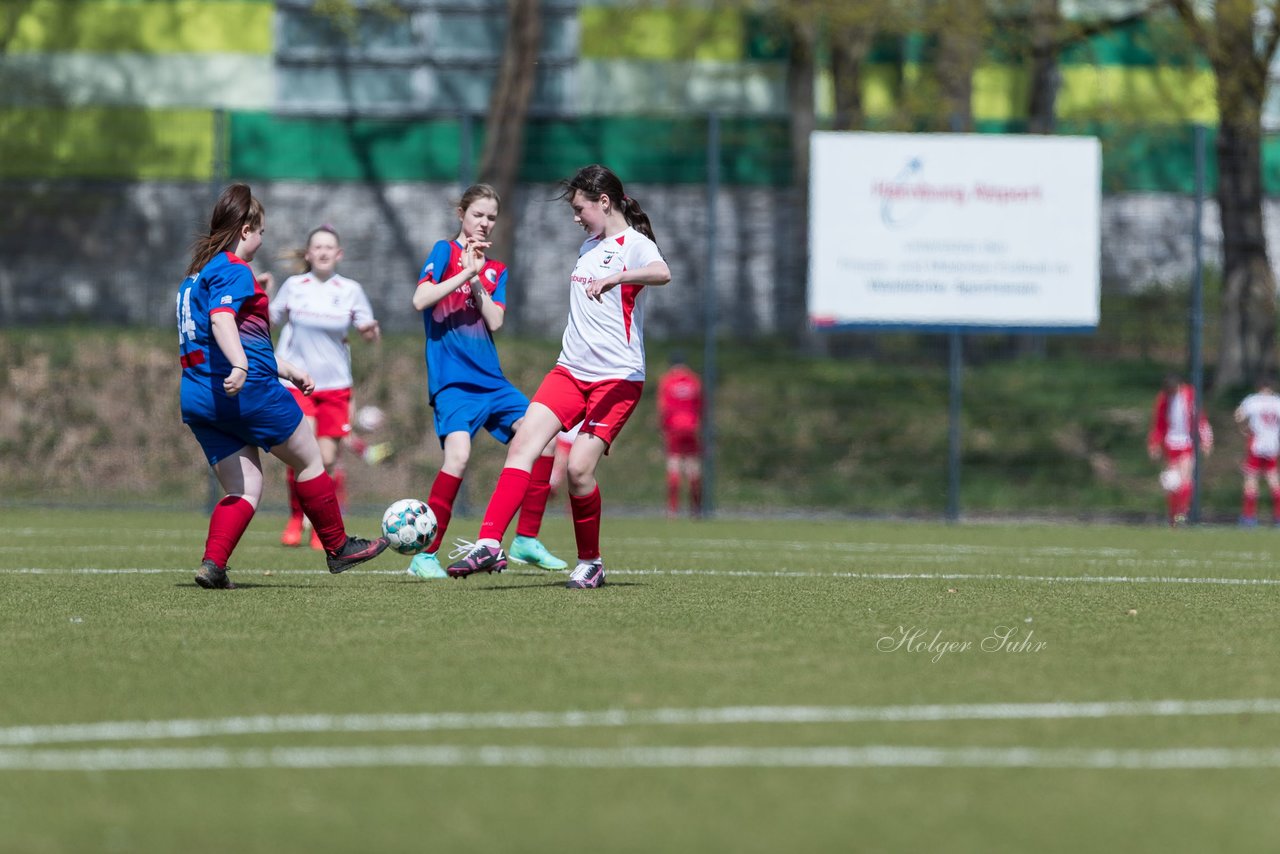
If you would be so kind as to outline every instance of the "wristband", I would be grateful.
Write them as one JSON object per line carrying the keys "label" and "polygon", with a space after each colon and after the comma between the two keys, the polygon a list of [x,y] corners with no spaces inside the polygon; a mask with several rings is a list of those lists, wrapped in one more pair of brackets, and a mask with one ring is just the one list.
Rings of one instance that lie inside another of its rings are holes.
{"label": "wristband", "polygon": [[241,370],[245,372],[247,377],[248,370],[247,367],[238,366],[238,365],[231,366],[231,370],[235,370],[237,369]]}

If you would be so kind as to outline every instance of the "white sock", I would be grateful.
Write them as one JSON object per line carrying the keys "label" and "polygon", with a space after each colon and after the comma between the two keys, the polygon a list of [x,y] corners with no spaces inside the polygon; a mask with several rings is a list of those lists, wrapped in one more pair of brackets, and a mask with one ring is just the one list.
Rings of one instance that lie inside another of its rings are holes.
{"label": "white sock", "polygon": [[491,538],[485,538],[477,540],[477,545],[483,545],[495,549],[499,549],[501,545],[499,541]]}

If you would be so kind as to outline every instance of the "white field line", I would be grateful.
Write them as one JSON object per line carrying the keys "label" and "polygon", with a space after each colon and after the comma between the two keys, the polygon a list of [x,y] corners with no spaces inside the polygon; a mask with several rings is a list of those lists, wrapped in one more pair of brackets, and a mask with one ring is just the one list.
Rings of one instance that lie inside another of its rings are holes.
{"label": "white field line", "polygon": [[1131,717],[1178,717],[1280,714],[1280,699],[1238,700],[1173,700],[882,706],[741,706],[676,709],[539,712],[511,712],[323,715],[318,714],[108,722],[0,727],[0,746],[10,747],[85,742],[134,741],[293,733],[354,733],[423,732],[453,730],[530,730],[702,725],[873,723],[1126,718]]}
{"label": "white field line", "polygon": [[[836,551],[857,554],[930,554],[979,556],[1002,555],[1044,557],[1115,559],[1141,557],[1162,560],[1196,555],[1198,553],[1176,548],[1144,549],[1121,547],[1037,546],[945,543],[898,543],[809,541],[803,540],[784,541],[760,539],[718,539],[714,538],[682,539],[620,537],[610,540],[620,546],[683,550],[694,548],[718,552],[737,549],[815,552]],[[1272,559],[1280,553],[1269,550],[1251,551],[1233,551],[1215,550],[1214,559],[1246,561],[1262,561]]]}
{"label": "white field line", "polygon": [[[1004,581],[1034,583],[1149,584],[1250,586],[1280,586],[1280,578],[1216,577],[1208,576],[1100,575],[1045,575],[998,573],[934,572],[878,572],[785,570],[635,569],[609,569],[608,576],[677,576],[767,578],[829,578],[874,581]],[[98,568],[92,567],[66,568],[15,567],[0,569],[0,575],[126,575],[193,574],[192,569],[130,567],[120,568]],[[322,568],[311,569],[271,569],[272,575],[313,575],[329,577]],[[361,570],[356,571],[360,575],[404,576],[404,570]],[[262,575],[262,571],[250,570],[236,572],[235,579],[246,579]],[[516,572],[511,573],[551,578],[560,577],[553,573]]]}
{"label": "white field line", "polygon": [[1280,585],[1280,578],[1257,578],[1096,575],[1039,575],[1002,573],[922,572],[913,573],[833,571],[825,572],[790,570],[763,571],[743,570],[610,570],[607,575],[650,575],[760,577],[788,577],[833,578],[880,581],[923,580],[1006,581],[1052,583],[1076,582],[1116,584],[1186,584],[1268,586]]}
{"label": "white field line", "polygon": [[858,747],[695,747],[555,748],[531,746],[428,746],[400,745],[380,747],[219,748],[54,750],[0,750],[0,771],[123,771],[239,769],[319,769],[403,766],[466,767],[535,767],[619,769],[668,768],[1005,768],[1146,770],[1280,768],[1280,749],[1183,748],[1165,749],[1046,749],[1026,747],[988,748],[919,747],[882,745]]}
{"label": "white field line", "polygon": [[[672,539],[656,537],[619,537],[610,541],[618,546],[652,549],[669,549],[683,554],[698,553],[720,554],[724,551],[740,549],[824,553],[835,552],[853,554],[916,555],[922,560],[937,556],[947,559],[1003,555],[1016,557],[1113,560],[1132,559],[1151,561],[1173,560],[1263,562],[1280,558],[1280,550],[1215,551],[1211,558],[1183,549],[1170,548],[1153,550],[1119,547],[1039,546],[945,543],[909,543],[845,542],[727,538],[702,538]],[[6,537],[21,536],[41,536],[56,542],[66,537],[66,530],[59,528],[6,528],[0,524],[0,533]],[[155,529],[151,530],[131,530],[130,534],[174,540],[178,538],[172,530]],[[110,529],[76,529],[86,535],[115,533]],[[202,542],[204,536],[197,530],[179,539]],[[102,547],[88,545],[84,546],[58,546],[59,550]],[[18,551],[22,546],[0,545],[0,551]],[[110,547],[137,549],[137,545]],[[274,535],[264,535],[258,539],[274,539]],[[254,538],[251,532],[246,534],[246,539]]]}
{"label": "white field line", "polygon": [[[50,550],[61,554],[70,553],[137,553],[141,548],[134,542],[133,544],[110,545],[87,544],[75,545],[60,544],[55,547],[51,546]],[[189,555],[194,549],[198,550],[200,546],[193,539],[190,543],[174,542],[163,544],[150,544],[143,547],[148,553],[155,552],[184,552]],[[0,545],[0,554],[7,553],[24,553],[32,551],[34,546]]]}

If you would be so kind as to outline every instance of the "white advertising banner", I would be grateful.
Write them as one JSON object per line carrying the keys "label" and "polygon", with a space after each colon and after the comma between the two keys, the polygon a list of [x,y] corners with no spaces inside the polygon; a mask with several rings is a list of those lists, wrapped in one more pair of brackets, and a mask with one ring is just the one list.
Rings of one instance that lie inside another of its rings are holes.
{"label": "white advertising banner", "polygon": [[1100,184],[1100,146],[1094,137],[1073,137],[817,132],[811,138],[809,315],[814,327],[1019,329],[1050,332],[1091,331],[1099,322]]}

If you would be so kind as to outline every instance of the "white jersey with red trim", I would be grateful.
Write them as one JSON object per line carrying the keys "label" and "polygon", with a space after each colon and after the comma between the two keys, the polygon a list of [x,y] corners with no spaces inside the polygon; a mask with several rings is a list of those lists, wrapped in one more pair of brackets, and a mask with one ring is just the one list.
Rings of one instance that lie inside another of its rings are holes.
{"label": "white jersey with red trim", "polygon": [[1180,389],[1178,393],[1169,396],[1167,403],[1167,430],[1164,440],[1165,447],[1172,451],[1179,451],[1191,449],[1193,445],[1191,434],[1191,414],[1188,395]]}
{"label": "white jersey with red trim", "polygon": [[[363,326],[375,320],[371,306],[361,284],[334,273],[327,281],[320,281],[314,274],[306,273],[288,278],[269,302],[270,319],[273,327],[285,322],[276,349],[276,356],[305,370],[314,378],[316,391],[349,388],[353,385],[347,331],[352,325]],[[293,384],[282,380],[288,388]]]}
{"label": "white jersey with red trim", "polygon": [[603,294],[600,302],[588,298],[585,289],[590,282],[620,271],[633,270],[663,259],[656,243],[629,226],[624,232],[607,238],[591,237],[583,244],[571,278],[570,311],[557,364],[566,368],[575,378],[587,382],[614,379],[643,381],[645,377],[645,357],[643,339],[643,286],[623,283]]}
{"label": "white jersey with red trim", "polygon": [[1249,433],[1249,452],[1257,457],[1273,459],[1280,455],[1280,396],[1273,393],[1255,393],[1246,397],[1237,410],[1237,416],[1246,422]]}

